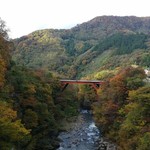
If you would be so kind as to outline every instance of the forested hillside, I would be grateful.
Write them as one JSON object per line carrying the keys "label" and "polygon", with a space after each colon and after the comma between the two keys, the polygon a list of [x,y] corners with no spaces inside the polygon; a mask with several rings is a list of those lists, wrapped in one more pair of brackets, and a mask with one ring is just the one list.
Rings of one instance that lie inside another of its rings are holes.
{"label": "forested hillside", "polygon": [[107,83],[103,84],[100,90],[98,91],[99,99],[93,106],[93,111],[96,122],[102,131],[104,136],[110,139],[118,144],[118,150],[148,150],[150,145],[149,143],[150,137],[150,123],[149,118],[150,112],[149,114],[150,100],[150,86],[148,82],[144,82],[145,76],[144,70],[140,68],[127,67],[118,71],[117,74],[107,78]]}
{"label": "forested hillside", "polygon": [[59,140],[57,137],[59,133],[63,128],[62,121],[69,117],[73,116],[77,114],[78,102],[73,100],[77,98],[75,94],[66,94],[67,90],[62,94],[59,80],[49,72],[45,72],[41,69],[35,70],[37,71],[28,69],[24,66],[18,66],[11,60],[10,51],[12,50],[13,46],[12,42],[10,42],[7,34],[7,30],[5,26],[5,22],[0,19],[0,150],[9,150],[13,149],[18,150],[31,150],[36,149],[45,150],[56,149],[59,145]]}
{"label": "forested hillside", "polygon": [[36,31],[30,34],[14,40],[15,47],[12,53],[13,55],[13,60],[17,63],[28,67],[34,69],[43,68],[46,70],[51,70],[55,74],[59,74],[63,78],[80,78],[103,69],[112,69],[116,67],[128,65],[139,65],[144,67],[149,66],[150,58],[150,53],[149,49],[150,45],[149,33],[150,29],[150,18],[129,17],[101,16],[103,17],[97,17],[87,22],[68,30],[58,30],[48,29],[44,30]]}
{"label": "forested hillside", "polygon": [[[95,121],[103,136],[107,137],[115,143],[119,150],[149,150],[150,130],[149,112],[150,98],[150,83],[144,71],[145,68],[149,69],[150,65],[150,18],[130,17],[101,16],[103,17],[97,17],[87,22],[68,30],[60,30],[48,29],[37,31],[14,40],[10,41],[8,37],[4,21],[0,20],[0,48],[0,149],[4,150],[8,150],[12,149],[17,150],[32,150],[36,149],[45,150],[55,150],[59,145],[58,135],[64,128],[65,123],[72,119],[71,117],[77,115],[80,107],[92,110]],[[78,87],[71,86],[63,91],[59,80],[60,78],[81,79],[96,79],[105,81],[97,91],[88,85],[82,85]]]}

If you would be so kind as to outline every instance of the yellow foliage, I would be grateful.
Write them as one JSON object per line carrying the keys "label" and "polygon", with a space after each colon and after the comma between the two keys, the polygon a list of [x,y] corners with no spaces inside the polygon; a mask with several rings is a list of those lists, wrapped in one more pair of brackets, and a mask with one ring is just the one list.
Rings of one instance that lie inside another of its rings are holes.
{"label": "yellow foliage", "polygon": [[37,93],[36,92],[35,85],[31,84],[29,84],[27,88],[28,88],[28,92],[31,94]]}
{"label": "yellow foliage", "polygon": [[[30,131],[25,128],[23,124],[22,124],[20,120],[15,120],[17,119],[17,115],[16,111],[15,111],[9,107],[6,103],[0,101],[0,138],[3,139],[7,138],[8,142],[10,141],[15,142],[16,142],[23,139],[26,135],[29,135]],[[1,148],[1,142],[4,140],[1,140],[0,145]]]}
{"label": "yellow foliage", "polygon": [[16,111],[15,111],[8,107],[5,103],[1,102],[0,103],[0,119],[4,119],[5,121],[9,121],[7,120],[11,121],[17,117]]}

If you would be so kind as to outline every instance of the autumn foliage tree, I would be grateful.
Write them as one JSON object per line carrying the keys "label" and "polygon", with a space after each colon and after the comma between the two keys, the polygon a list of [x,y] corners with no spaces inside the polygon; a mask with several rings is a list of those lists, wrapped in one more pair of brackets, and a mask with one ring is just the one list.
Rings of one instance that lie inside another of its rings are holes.
{"label": "autumn foliage tree", "polygon": [[129,103],[122,109],[121,113],[125,115],[125,119],[123,122],[119,131],[119,137],[121,137],[119,140],[121,147],[126,150],[130,149],[133,150],[135,149],[140,150],[148,150],[150,145],[148,141],[150,140],[150,131],[149,133],[150,127],[150,122],[149,118],[150,114],[149,110],[150,106],[150,87],[148,86],[144,86],[146,87],[142,87],[136,90],[133,90],[129,92],[129,99],[128,97]]}
{"label": "autumn foliage tree", "polygon": [[0,149],[5,150],[13,149],[17,149],[21,147],[19,145],[24,143],[25,144],[23,141],[28,141],[30,138],[30,131],[25,128],[21,121],[21,119],[18,119],[17,113],[18,112],[13,110],[12,100],[9,94],[9,91],[11,91],[11,87],[7,82],[6,75],[9,71],[10,63],[10,57],[9,53],[10,47],[10,43],[8,39],[7,30],[4,21],[0,19]]}
{"label": "autumn foliage tree", "polygon": [[[130,91],[133,90],[137,90],[144,85],[143,79],[145,78],[145,74],[143,70],[140,68],[127,67],[127,68],[120,70],[115,76],[111,78],[104,84],[102,86],[98,93],[99,93],[99,101],[95,104],[93,106],[93,111],[95,119],[97,124],[101,129],[103,134],[108,137],[114,141],[119,143],[119,139],[123,139],[121,140],[122,142],[124,138],[124,141],[128,139],[128,136],[124,137],[120,134],[126,133],[128,134],[128,132],[124,130],[123,129],[123,122],[128,115],[129,112],[125,112],[128,114],[122,113],[126,110],[123,109],[128,106],[126,105],[131,105],[131,108],[134,107],[138,110],[139,109],[136,104],[132,106],[132,102],[128,100],[131,95]],[[145,105],[143,109],[145,110]],[[132,127],[136,130],[136,128]],[[137,119],[138,121],[138,118],[134,118]],[[126,146],[125,142],[124,143]]]}
{"label": "autumn foliage tree", "polygon": [[7,30],[5,24],[5,23],[0,17],[0,90],[4,85],[5,79],[5,75],[7,68],[8,62],[10,58],[9,55],[9,42],[6,40],[8,36],[7,34]]}
{"label": "autumn foliage tree", "polygon": [[18,120],[17,117],[17,112],[12,109],[9,105],[4,102],[1,102],[0,100],[0,146],[1,150],[8,150],[12,148],[17,149],[20,147],[16,146],[24,140],[30,139],[30,131],[25,128],[24,126],[21,122],[21,120]]}
{"label": "autumn foliage tree", "polygon": [[77,107],[73,101],[73,96],[68,96],[61,95],[61,99],[64,101],[58,101],[60,94],[61,89],[59,80],[49,72],[47,72],[43,69],[30,70],[25,67],[21,66],[17,66],[11,59],[9,53],[11,46],[10,42],[7,35],[7,30],[5,27],[5,23],[0,18],[0,149],[4,150],[8,150],[12,149],[17,150],[24,149],[29,150],[38,149],[45,150],[56,149],[59,145],[59,141],[57,137],[60,130],[62,130],[60,124],[60,120],[65,118],[70,117],[76,114]]}

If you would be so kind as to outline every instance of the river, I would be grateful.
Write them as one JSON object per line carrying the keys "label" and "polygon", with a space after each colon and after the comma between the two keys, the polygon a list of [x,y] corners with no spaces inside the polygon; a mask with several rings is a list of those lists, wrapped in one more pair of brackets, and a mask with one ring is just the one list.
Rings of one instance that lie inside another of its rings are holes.
{"label": "river", "polygon": [[[56,150],[116,150],[116,147],[113,145],[115,144],[111,144],[103,140],[103,138],[100,138],[100,132],[98,128],[96,127],[91,114],[90,111],[84,110],[82,110],[76,121],[73,126],[69,131],[60,133],[59,137],[61,140],[60,147]],[[101,144],[101,149],[100,147]]]}

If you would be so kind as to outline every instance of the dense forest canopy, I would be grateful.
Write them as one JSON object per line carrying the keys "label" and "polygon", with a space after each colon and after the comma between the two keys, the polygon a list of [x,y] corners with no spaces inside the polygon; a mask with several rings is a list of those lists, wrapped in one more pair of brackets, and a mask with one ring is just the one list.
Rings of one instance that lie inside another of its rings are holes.
{"label": "dense forest canopy", "polygon": [[[130,17],[103,16],[97,17],[87,22],[68,30],[58,30],[48,29],[36,31],[26,36],[10,41],[7,34],[8,30],[5,25],[4,21],[0,19],[0,148],[3,150],[15,149],[30,150],[34,149],[53,150],[59,146],[59,142],[58,135],[64,128],[65,121],[78,114],[78,110],[80,107],[92,110],[94,118],[103,135],[107,137],[117,144],[120,150],[149,150],[149,143],[150,137],[149,128],[149,112],[150,88],[149,79],[145,74],[144,69],[149,69],[150,65],[150,18]],[[97,92],[91,86],[85,85],[77,87],[70,86],[62,93],[61,89],[60,78],[96,79],[106,81]]]}
{"label": "dense forest canopy", "polygon": [[1,19],[0,23],[1,24],[0,35],[0,149],[3,150],[17,149],[15,150],[24,149],[28,150],[35,149],[48,150],[52,149],[56,149],[59,145],[58,133],[63,129],[60,120],[73,116],[77,114],[77,110],[78,102],[73,100],[76,99],[76,95],[73,94],[66,96],[67,94],[62,95],[61,91],[61,87],[58,79],[49,72],[45,72],[44,70],[40,69],[32,71],[24,66],[17,66],[11,59],[10,54],[10,50],[12,50],[12,43],[8,40],[5,25],[5,24]]}
{"label": "dense forest canopy", "polygon": [[104,135],[118,144],[118,149],[122,150],[148,150],[150,145],[149,146],[150,134],[149,130],[150,128],[149,116],[150,98],[150,87],[149,83],[142,81],[145,77],[144,71],[140,68],[127,67],[127,68],[120,70],[115,76],[111,77],[107,80],[106,84],[102,85],[101,90],[99,90],[99,94],[100,98],[98,102],[93,105],[93,110],[94,116],[98,126],[102,129]]}

